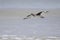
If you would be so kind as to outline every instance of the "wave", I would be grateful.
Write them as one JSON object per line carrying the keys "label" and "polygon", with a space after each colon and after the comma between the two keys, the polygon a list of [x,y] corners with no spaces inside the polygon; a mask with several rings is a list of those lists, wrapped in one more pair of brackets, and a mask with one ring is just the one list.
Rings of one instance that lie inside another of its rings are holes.
{"label": "wave", "polygon": [[33,36],[29,37],[25,36],[21,35],[23,36],[11,35],[0,35],[0,40],[59,40],[60,38],[60,37],[52,36],[47,37],[45,36],[39,36],[41,37]]}

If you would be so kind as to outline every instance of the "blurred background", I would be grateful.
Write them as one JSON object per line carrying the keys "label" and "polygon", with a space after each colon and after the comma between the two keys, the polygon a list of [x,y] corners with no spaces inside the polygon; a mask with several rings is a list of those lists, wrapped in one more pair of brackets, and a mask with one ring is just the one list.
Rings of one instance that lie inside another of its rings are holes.
{"label": "blurred background", "polygon": [[51,8],[60,8],[60,0],[0,0],[0,8],[40,8],[44,9]]}
{"label": "blurred background", "polygon": [[[60,0],[0,0],[0,35],[17,35],[20,36],[18,35],[32,36],[60,36]],[[48,10],[48,14],[47,12],[45,16],[44,17],[46,18],[42,19],[39,17],[35,18],[35,17],[31,19],[23,20],[23,18],[32,13],[37,13],[41,11],[42,8],[42,10],[47,9],[44,11]]]}

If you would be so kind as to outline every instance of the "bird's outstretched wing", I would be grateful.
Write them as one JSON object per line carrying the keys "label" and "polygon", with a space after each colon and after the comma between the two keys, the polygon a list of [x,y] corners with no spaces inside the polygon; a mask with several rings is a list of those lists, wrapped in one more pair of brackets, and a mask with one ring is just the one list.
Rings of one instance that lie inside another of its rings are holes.
{"label": "bird's outstretched wing", "polygon": [[29,19],[27,18],[22,18],[25,19]]}

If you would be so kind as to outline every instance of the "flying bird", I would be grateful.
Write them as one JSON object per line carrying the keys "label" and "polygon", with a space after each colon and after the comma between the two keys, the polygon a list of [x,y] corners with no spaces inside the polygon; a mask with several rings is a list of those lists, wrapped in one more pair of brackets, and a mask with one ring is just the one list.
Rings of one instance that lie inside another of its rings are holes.
{"label": "flying bird", "polygon": [[41,18],[45,18],[41,15],[43,12],[46,13],[49,11],[42,11],[40,12],[39,12],[36,14],[31,13],[29,16],[28,14],[26,18],[23,19],[27,19],[31,16],[35,17],[36,16],[41,16]]}

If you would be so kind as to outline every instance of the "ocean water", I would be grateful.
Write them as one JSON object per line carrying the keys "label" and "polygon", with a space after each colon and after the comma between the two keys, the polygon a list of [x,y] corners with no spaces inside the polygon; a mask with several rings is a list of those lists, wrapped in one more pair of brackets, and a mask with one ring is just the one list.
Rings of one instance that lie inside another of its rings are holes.
{"label": "ocean water", "polygon": [[60,10],[48,10],[49,12],[45,15],[43,16],[46,18],[34,17],[24,20],[22,19],[32,12],[32,13],[36,13],[40,10],[0,10],[0,35],[11,35],[24,36],[55,36],[59,37],[60,35]]}
{"label": "ocean water", "polygon": [[[47,19],[46,17],[45,19],[40,19],[40,18],[38,19],[38,18],[36,18],[34,19],[34,18],[33,19],[27,19],[27,20],[24,20],[22,19],[22,20],[19,20],[19,19],[5,19],[5,20],[0,20],[0,34],[8,34],[9,35],[9,34],[15,34],[15,35],[28,35],[29,36],[29,35],[32,36],[32,35],[36,35],[36,36],[38,35],[39,37],[40,35],[43,36],[44,35],[44,36],[55,36],[56,35],[56,36],[59,36],[60,35],[60,27],[59,27],[60,26],[59,24],[60,24],[60,22],[59,21],[60,19],[59,18],[55,19],[55,20],[52,20],[52,19]],[[59,20],[56,19],[59,19]],[[56,21],[57,20],[57,21]]]}

